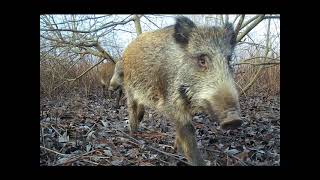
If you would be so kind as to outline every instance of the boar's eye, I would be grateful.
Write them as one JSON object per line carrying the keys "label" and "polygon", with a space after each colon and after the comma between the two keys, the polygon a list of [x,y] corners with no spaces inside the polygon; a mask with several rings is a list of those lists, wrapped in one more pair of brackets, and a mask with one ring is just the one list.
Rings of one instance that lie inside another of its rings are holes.
{"label": "boar's eye", "polygon": [[208,65],[208,56],[204,54],[202,54],[197,57],[197,62],[199,67],[204,68],[206,69]]}

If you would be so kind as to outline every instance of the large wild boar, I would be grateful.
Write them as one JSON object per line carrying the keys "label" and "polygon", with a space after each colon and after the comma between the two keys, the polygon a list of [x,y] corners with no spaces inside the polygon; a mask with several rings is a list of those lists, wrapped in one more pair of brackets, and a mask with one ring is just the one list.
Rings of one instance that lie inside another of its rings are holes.
{"label": "large wild boar", "polygon": [[176,137],[175,146],[184,152],[185,156],[192,165],[204,165],[205,163],[197,146],[195,135],[195,129],[192,123],[192,118],[195,113],[200,112],[204,112],[217,118],[222,128],[226,129],[235,128],[241,125],[240,110],[238,94],[232,74],[229,66],[229,62],[235,46],[235,33],[232,25],[228,24],[223,27],[198,27],[189,19],[185,17],[177,17],[175,25],[151,32],[142,33],[134,41],[129,44],[124,53],[123,59],[124,81],[124,87],[126,92],[129,115],[130,134],[132,134],[137,131],[139,122],[143,119],[145,106],[156,110],[170,119],[174,120],[176,125]]}

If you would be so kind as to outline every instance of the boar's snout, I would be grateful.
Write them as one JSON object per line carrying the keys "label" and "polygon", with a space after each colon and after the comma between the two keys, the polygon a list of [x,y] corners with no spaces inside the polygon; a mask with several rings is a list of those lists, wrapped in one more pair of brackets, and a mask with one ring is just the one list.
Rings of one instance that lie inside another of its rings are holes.
{"label": "boar's snout", "polygon": [[208,110],[209,114],[213,114],[216,115],[222,129],[234,129],[242,125],[242,121],[240,115],[240,107],[238,95],[236,88],[229,82],[230,83],[222,84],[210,99],[210,95],[207,102],[206,103]]}
{"label": "boar's snout", "polygon": [[220,123],[221,127],[226,130],[230,129],[234,129],[242,125],[242,121],[240,117],[240,113],[237,111],[230,111],[226,113],[226,118],[222,119]]}

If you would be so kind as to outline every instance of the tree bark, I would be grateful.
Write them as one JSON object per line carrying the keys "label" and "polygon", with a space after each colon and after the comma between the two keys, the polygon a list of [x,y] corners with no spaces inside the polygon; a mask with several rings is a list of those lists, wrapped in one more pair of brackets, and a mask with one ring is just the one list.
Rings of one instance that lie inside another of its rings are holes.
{"label": "tree bark", "polygon": [[138,15],[134,15],[133,19],[135,24],[136,31],[137,35],[140,35],[142,32],[141,28],[140,17]]}

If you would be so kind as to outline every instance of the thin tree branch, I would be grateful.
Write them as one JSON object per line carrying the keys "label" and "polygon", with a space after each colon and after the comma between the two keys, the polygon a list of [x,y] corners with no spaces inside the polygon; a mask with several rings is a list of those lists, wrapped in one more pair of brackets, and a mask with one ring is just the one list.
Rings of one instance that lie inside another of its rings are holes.
{"label": "thin tree branch", "polygon": [[46,148],[46,147],[41,146],[39,147],[47,151],[60,155],[64,156],[68,156],[68,154],[59,153],[59,152]]}
{"label": "thin tree branch", "polygon": [[264,15],[260,15],[262,16],[258,16],[260,17],[258,18],[253,22],[252,23],[248,28],[246,28],[244,32],[243,32],[237,37],[236,42],[240,42],[243,37],[247,34],[262,21],[264,17]]}
{"label": "thin tree branch", "polygon": [[274,58],[268,57],[256,56],[258,57],[254,57],[242,60],[242,62],[244,62],[255,59],[260,59],[265,58],[263,59],[268,59],[276,61],[279,61],[280,57],[281,56]]}
{"label": "thin tree branch", "polygon": [[253,17],[247,21],[242,24],[240,30],[242,29],[250,23],[256,19],[259,18],[259,15],[257,15]]}
{"label": "thin tree branch", "polygon": [[232,24],[236,24],[235,23],[239,16],[240,18],[240,15],[239,15],[237,15],[234,20]]}
{"label": "thin tree branch", "polygon": [[89,68],[77,77],[73,79],[67,79],[61,83],[52,90],[52,92],[59,88],[60,87],[64,84],[68,82],[72,82],[71,83],[77,80],[87,73],[96,66],[103,62],[104,60],[104,58],[102,58],[99,62]]}
{"label": "thin tree branch", "polygon": [[155,26],[158,28],[161,28],[158,26],[153,22],[146,16],[142,16],[144,17]]}
{"label": "thin tree branch", "polygon": [[239,33],[240,29],[244,19],[245,15],[241,15],[241,17],[235,29],[235,36],[237,37]]}
{"label": "thin tree branch", "polygon": [[232,64],[233,66],[245,64],[256,66],[263,65],[267,65],[280,64],[280,60],[279,62],[272,62],[258,63],[243,62]]}
{"label": "thin tree branch", "polygon": [[92,47],[96,46],[97,42],[96,41],[94,42],[88,43],[90,42],[82,42],[76,43],[72,42],[68,42],[64,40],[59,40],[44,36],[40,34],[40,38],[41,37],[45,39],[57,42],[63,44],[67,44],[72,45],[78,47],[84,46],[87,47]]}
{"label": "thin tree branch", "polygon": [[104,59],[101,59],[99,62],[89,68],[77,77],[73,79],[68,79],[66,80],[70,82],[71,81],[75,81],[80,78],[87,73],[96,66],[103,62]]}
{"label": "thin tree branch", "polygon": [[179,156],[180,158],[180,156],[166,152],[162,151],[151,146],[149,146],[145,144],[140,144],[142,143],[138,140],[132,137],[126,133],[118,129],[116,130],[118,131],[125,135],[129,138],[133,140],[141,145],[143,145],[149,148],[161,153],[173,158],[186,164],[191,165],[190,163],[180,159]]}
{"label": "thin tree branch", "polygon": [[106,16],[92,17],[88,17],[83,19],[75,20],[66,21],[58,23],[56,23],[57,25],[61,24],[65,24],[70,23],[79,22],[89,20],[94,20],[110,16],[111,15],[104,15]]}
{"label": "thin tree branch", "polygon": [[81,30],[65,29],[45,29],[41,28],[40,31],[65,31],[69,32],[84,33],[91,33],[95,32],[111,27],[119,25],[123,25],[128,23],[129,22],[134,20],[134,18],[130,18],[129,20],[118,22],[113,22],[112,24],[108,23],[104,25],[99,28],[91,30]]}
{"label": "thin tree branch", "polygon": [[265,16],[264,19],[280,19],[280,16]]}
{"label": "thin tree branch", "polygon": [[55,164],[54,166],[62,165],[63,164],[70,163],[77,160],[82,157],[92,153],[98,150],[93,150],[88,152],[77,156],[77,155],[70,157],[69,160],[59,163]]}

